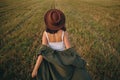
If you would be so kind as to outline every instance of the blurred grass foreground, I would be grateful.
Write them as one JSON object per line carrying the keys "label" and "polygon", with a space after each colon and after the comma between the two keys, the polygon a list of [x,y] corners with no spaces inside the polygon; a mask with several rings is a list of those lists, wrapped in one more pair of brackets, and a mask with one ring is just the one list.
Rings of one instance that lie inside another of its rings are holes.
{"label": "blurred grass foreground", "polygon": [[[61,10],[65,13],[66,17],[66,24],[67,30],[69,34],[71,43],[80,54],[80,56],[86,60],[87,64],[86,66],[93,80],[120,80],[120,0],[55,0],[56,2],[56,8]],[[35,62],[36,58],[36,54],[38,51],[41,44],[41,40],[42,34],[45,28],[44,21],[43,17],[46,11],[50,9],[53,6],[54,0],[0,0],[0,80],[32,80],[31,76],[31,72]]]}

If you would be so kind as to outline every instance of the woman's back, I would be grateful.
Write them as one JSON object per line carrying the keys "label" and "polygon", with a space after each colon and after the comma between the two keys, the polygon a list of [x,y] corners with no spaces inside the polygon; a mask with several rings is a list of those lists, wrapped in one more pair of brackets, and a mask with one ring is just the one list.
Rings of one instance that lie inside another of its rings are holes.
{"label": "woman's back", "polygon": [[53,34],[46,32],[45,33],[48,45],[50,47],[55,50],[60,51],[61,51],[65,50],[64,37],[64,31],[60,30],[58,31],[57,32]]}

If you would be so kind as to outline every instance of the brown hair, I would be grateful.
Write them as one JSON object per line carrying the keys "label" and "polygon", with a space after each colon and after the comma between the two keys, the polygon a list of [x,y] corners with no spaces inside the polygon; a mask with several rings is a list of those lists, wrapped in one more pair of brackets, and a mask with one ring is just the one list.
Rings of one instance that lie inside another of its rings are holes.
{"label": "brown hair", "polygon": [[57,30],[50,30],[50,29],[46,27],[46,32],[48,32],[52,34],[53,34],[60,30],[66,31],[66,27],[62,27],[61,29]]}

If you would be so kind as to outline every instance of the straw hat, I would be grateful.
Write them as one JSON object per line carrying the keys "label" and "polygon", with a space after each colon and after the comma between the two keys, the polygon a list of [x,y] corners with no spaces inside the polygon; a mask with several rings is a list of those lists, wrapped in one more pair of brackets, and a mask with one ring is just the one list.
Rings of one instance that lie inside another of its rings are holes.
{"label": "straw hat", "polygon": [[65,27],[65,16],[63,12],[57,9],[51,9],[48,11],[47,12],[44,17],[45,23],[47,28],[51,30],[58,30],[64,27]]}

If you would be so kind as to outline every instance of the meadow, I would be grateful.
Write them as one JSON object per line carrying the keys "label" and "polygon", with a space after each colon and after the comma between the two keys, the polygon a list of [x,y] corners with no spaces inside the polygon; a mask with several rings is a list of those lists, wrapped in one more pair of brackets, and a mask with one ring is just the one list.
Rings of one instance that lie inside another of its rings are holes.
{"label": "meadow", "polygon": [[0,0],[0,80],[32,80],[31,75],[32,70],[35,63],[36,57],[36,52],[37,54],[41,45],[41,40],[42,34],[45,29],[44,19],[44,15],[46,11],[54,7],[61,10],[65,13],[66,19],[66,27],[69,34],[70,41],[72,45],[77,51],[82,58],[84,58],[87,63],[87,65],[86,66],[93,80],[120,80],[120,0]]}

